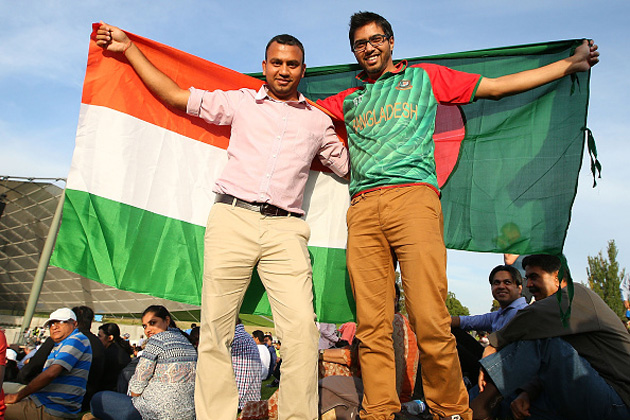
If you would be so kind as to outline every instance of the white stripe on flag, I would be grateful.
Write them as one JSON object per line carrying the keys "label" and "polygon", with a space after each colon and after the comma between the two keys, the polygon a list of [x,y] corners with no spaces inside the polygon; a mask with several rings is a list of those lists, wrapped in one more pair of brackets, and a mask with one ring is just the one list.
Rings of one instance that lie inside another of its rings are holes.
{"label": "white stripe on flag", "polygon": [[[106,107],[82,104],[80,112],[75,149],[67,184],[67,188],[86,192],[165,216],[205,227],[209,210],[214,200],[213,185],[227,162],[227,154],[225,150],[194,140]],[[332,174],[311,171],[305,194],[304,208],[312,231],[310,246],[345,248],[346,244],[345,212],[349,204],[348,187]]]}

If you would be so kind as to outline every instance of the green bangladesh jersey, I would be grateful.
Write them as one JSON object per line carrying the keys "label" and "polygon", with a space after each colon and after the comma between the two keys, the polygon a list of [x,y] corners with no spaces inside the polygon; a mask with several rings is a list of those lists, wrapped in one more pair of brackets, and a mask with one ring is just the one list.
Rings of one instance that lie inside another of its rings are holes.
{"label": "green bangladesh jersey", "polygon": [[365,79],[363,72],[357,77],[366,83],[362,88],[351,88],[317,103],[345,122],[347,131],[351,163],[351,173],[350,192],[352,196],[378,188],[425,183],[439,191],[436,173],[433,136],[435,129],[435,120],[438,104],[447,105],[465,104],[471,102],[481,79],[480,75],[461,72],[433,64],[421,64],[408,66],[406,60],[398,64],[395,72],[387,72],[375,81]]}

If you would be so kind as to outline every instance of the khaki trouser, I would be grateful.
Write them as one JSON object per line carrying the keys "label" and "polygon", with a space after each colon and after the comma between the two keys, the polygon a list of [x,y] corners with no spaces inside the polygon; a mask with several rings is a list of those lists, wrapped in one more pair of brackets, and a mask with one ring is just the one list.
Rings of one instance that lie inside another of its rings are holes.
{"label": "khaki trouser", "polygon": [[457,357],[455,340],[450,331],[450,317],[445,305],[447,295],[446,254],[443,238],[443,217],[438,196],[431,188],[422,185],[376,190],[353,198],[347,217],[349,232],[347,262],[357,308],[357,336],[361,342],[359,352],[364,389],[363,409],[360,414],[361,420],[390,419],[400,408],[395,381],[395,364],[392,339],[392,324],[394,315],[395,281],[394,253],[400,264],[406,307],[412,327],[417,336],[420,355],[423,388],[427,403],[432,412],[441,416],[460,414],[465,419],[471,419],[472,413],[468,407],[468,398]]}
{"label": "khaki trouser", "polygon": [[68,420],[65,418],[51,415],[45,411],[43,405],[37,407],[31,398],[26,398],[15,404],[6,404],[5,420]]}
{"label": "khaki trouser", "polygon": [[304,220],[294,217],[265,216],[253,211],[224,204],[215,204],[210,212],[205,238],[204,267],[204,281],[202,295],[200,342],[196,377],[195,404],[197,420],[215,419],[224,420],[235,419],[237,415],[238,397],[229,348],[233,338],[236,318],[255,265],[268,294],[278,338],[282,341],[281,355],[282,359],[279,395],[279,419],[300,419],[311,420],[317,418],[317,354],[318,334],[313,307],[312,274],[307,245],[311,230]]}

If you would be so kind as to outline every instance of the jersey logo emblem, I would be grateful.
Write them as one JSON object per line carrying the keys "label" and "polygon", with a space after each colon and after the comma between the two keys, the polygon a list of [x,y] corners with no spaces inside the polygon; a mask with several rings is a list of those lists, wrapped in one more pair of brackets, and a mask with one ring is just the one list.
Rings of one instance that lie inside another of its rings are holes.
{"label": "jersey logo emblem", "polygon": [[401,80],[395,88],[395,89],[400,90],[408,90],[412,88],[413,87],[410,80]]}
{"label": "jersey logo emblem", "polygon": [[364,95],[362,95],[353,99],[353,101],[354,107],[360,106],[358,105],[362,102],[363,96]]}

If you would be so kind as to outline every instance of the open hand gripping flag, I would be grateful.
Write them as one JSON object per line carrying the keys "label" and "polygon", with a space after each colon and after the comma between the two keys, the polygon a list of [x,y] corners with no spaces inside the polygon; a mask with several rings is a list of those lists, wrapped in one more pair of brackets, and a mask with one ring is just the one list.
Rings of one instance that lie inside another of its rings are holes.
{"label": "open hand gripping flag", "polygon": [[[196,305],[200,304],[203,266],[203,238],[206,220],[214,198],[212,188],[226,161],[230,127],[214,126],[163,105],[143,84],[122,55],[105,52],[91,39],[74,155],[66,188],[62,222],[51,264],[114,287]],[[480,101],[461,107],[439,107],[435,139],[438,179],[441,187],[447,247],[474,251],[523,254],[538,252],[559,253],[562,249],[577,188],[577,178],[583,154],[590,73],[582,73],[500,101]],[[354,304],[345,266],[346,229],[345,214],[349,201],[347,184],[314,162],[305,194],[304,208],[312,233],[309,246],[313,267],[315,308],[319,321],[340,322],[354,319]],[[411,63],[430,62],[491,77],[537,67],[570,55],[580,41],[559,42],[408,59]],[[146,56],[180,86],[223,90],[261,87],[260,74],[247,76],[136,35],[128,34]],[[313,101],[362,83],[353,77],[360,71],[355,64],[308,69],[299,89]],[[255,273],[241,309],[242,313],[271,314],[263,286]]]}

